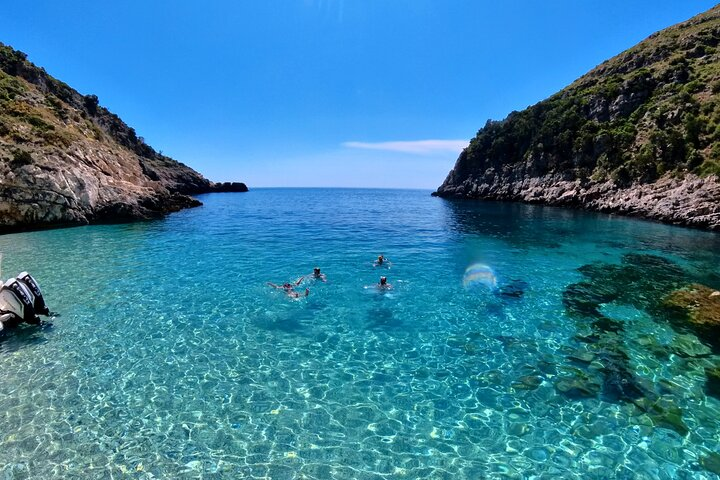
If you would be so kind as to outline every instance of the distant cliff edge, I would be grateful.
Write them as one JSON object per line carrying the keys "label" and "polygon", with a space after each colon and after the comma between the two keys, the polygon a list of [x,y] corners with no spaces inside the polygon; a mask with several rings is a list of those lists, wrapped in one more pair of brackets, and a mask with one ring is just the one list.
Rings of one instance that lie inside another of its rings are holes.
{"label": "distant cliff edge", "polygon": [[503,121],[488,121],[460,156],[444,182],[433,195],[444,197],[519,201],[564,206],[645,217],[665,222],[720,231],[720,25],[720,5],[689,20],[652,35],[640,44],[605,62],[555,95],[520,112],[513,112]]}
{"label": "distant cliff edge", "polygon": [[99,105],[97,96],[81,94],[28,61],[25,54],[0,43],[0,233],[26,229],[155,218],[181,209],[201,205],[199,201],[188,195],[221,191],[248,191],[243,183],[213,183],[192,169],[154,150],[116,115]]}

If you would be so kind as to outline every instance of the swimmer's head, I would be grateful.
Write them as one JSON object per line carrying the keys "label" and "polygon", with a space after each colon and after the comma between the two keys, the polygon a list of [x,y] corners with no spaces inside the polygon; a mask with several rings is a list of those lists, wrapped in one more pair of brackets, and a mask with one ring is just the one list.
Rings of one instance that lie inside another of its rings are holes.
{"label": "swimmer's head", "polygon": [[313,269],[315,275],[319,275],[321,271],[319,267],[314,267],[314,271]]}
{"label": "swimmer's head", "polygon": [[380,285],[386,285],[387,283],[387,278],[385,276],[381,276],[383,277],[380,277]]}

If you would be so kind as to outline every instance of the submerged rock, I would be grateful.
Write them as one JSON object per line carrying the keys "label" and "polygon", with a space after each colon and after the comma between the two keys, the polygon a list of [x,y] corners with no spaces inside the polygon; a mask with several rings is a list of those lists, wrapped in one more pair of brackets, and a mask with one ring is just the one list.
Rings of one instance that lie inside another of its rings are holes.
{"label": "submerged rock", "polygon": [[[600,379],[598,391],[606,401],[621,402],[631,402],[647,396],[652,396],[652,386],[645,385],[636,377],[630,364],[623,337],[627,315],[632,316],[642,312],[656,314],[662,310],[662,300],[666,294],[686,282],[686,275],[683,269],[663,257],[653,254],[625,254],[619,264],[595,263],[582,266],[578,270],[584,277],[580,282],[567,286],[562,298],[567,313],[583,330],[591,332],[578,337],[580,341],[593,346],[592,350],[577,350],[569,355],[569,361],[587,365],[588,372]],[[608,304],[613,304],[614,319],[604,313]],[[649,350],[656,348],[650,345]]]}
{"label": "submerged rock", "polygon": [[555,385],[556,390],[566,396],[573,399],[587,398],[596,397],[601,390],[601,382],[586,375],[574,375],[567,377],[561,377],[556,380]]}
{"label": "submerged rock", "polygon": [[712,354],[712,350],[706,344],[702,343],[696,335],[692,334],[678,334],[675,337],[669,347],[673,354],[683,358],[699,358],[706,357]]}
{"label": "submerged rock", "polygon": [[651,394],[651,389],[642,383],[633,373],[621,339],[618,335],[604,331],[596,336],[593,344],[593,351],[578,349],[570,353],[567,358],[570,362],[581,367],[585,370],[574,369],[569,378],[561,378],[555,383],[558,391],[571,397],[586,396],[600,396],[603,400],[611,402],[631,402],[638,398]]}
{"label": "submerged rock", "polygon": [[700,458],[700,465],[707,470],[720,476],[720,454],[712,452]]}
{"label": "submerged rock", "polygon": [[569,359],[576,362],[589,365],[596,357],[595,353],[586,350],[578,349],[572,353],[568,357]]}
{"label": "submerged rock", "polygon": [[512,281],[499,287],[497,290],[497,295],[501,297],[508,298],[521,298],[524,294],[528,287],[527,281],[519,280],[512,280]]}
{"label": "submerged rock", "polygon": [[603,375],[602,395],[605,400],[616,402],[630,402],[643,397],[649,394],[649,389],[643,386],[631,370],[628,361],[628,357],[622,349],[618,348],[612,351],[606,351],[601,357],[599,370]]}
{"label": "submerged rock", "polygon": [[643,397],[635,400],[634,404],[650,418],[655,426],[670,429],[675,431],[682,436],[688,435],[689,430],[682,418],[682,411],[669,397],[661,397],[654,400]]}
{"label": "submerged rock", "polygon": [[709,367],[705,368],[706,380],[705,388],[707,393],[710,395],[720,399],[720,366],[716,366],[714,367]]}
{"label": "submerged rock", "polygon": [[706,286],[698,284],[693,284],[685,288],[674,291],[664,299],[664,303],[675,315],[671,315],[671,321],[682,328],[688,328],[696,333],[715,348],[720,348],[720,292]]}
{"label": "submerged rock", "polygon": [[515,382],[512,385],[514,388],[522,390],[535,390],[541,385],[543,380],[542,377],[535,375],[526,375],[521,377]]}
{"label": "submerged rock", "polygon": [[687,276],[684,270],[670,261],[660,256],[647,254],[627,254],[622,257],[620,264],[594,263],[582,266],[577,270],[585,277],[582,281],[568,286],[563,295],[563,302],[568,313],[575,318],[590,318],[601,321],[597,325],[601,330],[618,331],[621,327],[616,320],[603,315],[600,310],[602,305],[613,302],[653,313],[657,311],[663,297],[669,292],[683,285]]}

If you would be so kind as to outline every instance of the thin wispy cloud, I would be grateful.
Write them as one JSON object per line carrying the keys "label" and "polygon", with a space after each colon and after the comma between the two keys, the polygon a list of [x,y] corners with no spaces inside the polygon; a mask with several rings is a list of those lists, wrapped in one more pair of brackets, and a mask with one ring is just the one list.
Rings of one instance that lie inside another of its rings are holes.
{"label": "thin wispy cloud", "polygon": [[430,140],[404,141],[374,142],[358,142],[352,141],[342,143],[342,146],[348,148],[389,151],[395,152],[424,155],[447,153],[459,154],[468,144],[468,140]]}

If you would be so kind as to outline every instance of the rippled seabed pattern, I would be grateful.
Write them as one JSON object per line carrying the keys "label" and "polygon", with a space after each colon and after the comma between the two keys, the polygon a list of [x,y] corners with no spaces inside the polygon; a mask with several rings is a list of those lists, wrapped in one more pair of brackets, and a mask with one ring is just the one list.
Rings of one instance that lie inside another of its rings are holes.
{"label": "rippled seabed pattern", "polygon": [[[4,276],[27,270],[37,276],[52,310],[62,313],[47,328],[22,327],[0,339],[0,478],[269,478],[273,479],[488,478],[716,478],[720,433],[720,401],[706,392],[705,370],[720,359],[692,333],[673,326],[642,302],[658,292],[639,293],[640,303],[622,299],[599,303],[595,318],[585,319],[568,311],[568,286],[579,284],[591,290],[603,282],[582,272],[586,265],[619,266],[629,258],[651,263],[660,258],[692,280],[720,289],[720,240],[717,235],[633,220],[533,206],[447,201],[430,197],[427,191],[325,190],[266,189],[243,194],[218,194],[202,197],[206,205],[154,222],[86,227],[0,236]],[[308,282],[309,297],[294,301],[266,285],[295,279],[318,265],[328,276],[327,283]],[[463,289],[463,270],[475,262],[492,267],[499,287],[513,285],[507,296],[483,287]],[[393,262],[388,268],[375,268],[371,262],[381,252]],[[394,289],[383,293],[372,287],[385,274]],[[609,320],[616,328],[598,327],[597,317]]]}

